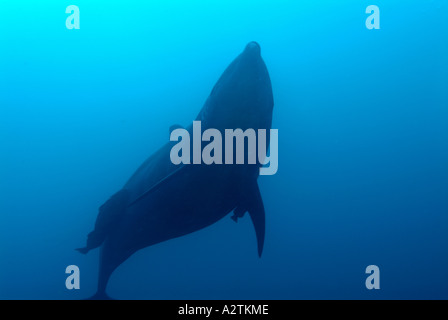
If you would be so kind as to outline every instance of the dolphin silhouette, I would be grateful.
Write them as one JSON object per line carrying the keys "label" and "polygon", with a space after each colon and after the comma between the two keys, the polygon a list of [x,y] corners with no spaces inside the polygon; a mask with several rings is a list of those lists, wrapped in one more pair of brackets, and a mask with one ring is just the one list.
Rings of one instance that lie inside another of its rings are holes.
{"label": "dolphin silhouette", "polygon": [[[107,299],[106,286],[113,271],[134,253],[143,248],[202,229],[218,221],[233,211],[232,219],[236,220],[248,212],[254,225],[258,246],[258,253],[261,258],[265,233],[265,212],[257,182],[261,164],[173,164],[170,160],[170,151],[174,143],[169,142],[147,159],[122,188],[100,207],[94,229],[88,236],[86,247],[77,249],[80,253],[85,253],[94,248],[101,246],[98,285],[97,293],[91,299]],[[224,133],[224,129],[266,129],[268,144],[274,103],[270,78],[265,64],[260,53],[260,46],[255,42],[250,42],[243,51],[227,68],[217,82],[196,119],[202,123],[202,129],[214,128]],[[186,130],[191,134],[193,129],[191,124]]]}

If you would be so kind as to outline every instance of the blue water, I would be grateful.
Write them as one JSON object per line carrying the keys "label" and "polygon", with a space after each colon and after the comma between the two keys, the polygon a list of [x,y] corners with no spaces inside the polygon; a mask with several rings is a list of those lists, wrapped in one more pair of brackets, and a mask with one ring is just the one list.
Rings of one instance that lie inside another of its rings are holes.
{"label": "blue water", "polygon": [[[99,206],[121,187],[144,160],[167,141],[171,124],[189,125],[196,116],[219,76],[250,40],[258,41],[271,77],[275,101],[273,127],[279,130],[279,173],[258,178],[266,210],[266,237],[263,258],[258,258],[254,231],[248,216],[235,223],[228,217],[201,231],[139,251],[115,271],[110,281],[107,293],[119,299],[448,299],[448,26],[446,22],[447,2],[442,0],[424,1],[260,1],[173,1],[18,1],[1,2],[0,7],[0,299],[77,299],[91,296],[97,288],[98,249],[84,256],[73,249],[85,245],[86,236],[93,228]],[[80,268],[80,290],[65,289],[66,266],[75,264]],[[374,264],[380,268],[380,290],[367,290],[365,267]],[[380,30],[367,30],[365,7],[373,4],[380,8]],[[80,29],[67,30],[65,7],[74,4],[80,8]]]}

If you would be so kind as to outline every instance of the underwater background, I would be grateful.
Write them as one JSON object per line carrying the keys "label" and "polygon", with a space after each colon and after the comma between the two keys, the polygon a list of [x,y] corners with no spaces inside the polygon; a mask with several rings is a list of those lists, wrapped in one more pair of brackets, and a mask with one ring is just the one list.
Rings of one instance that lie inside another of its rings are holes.
{"label": "underwater background", "polygon": [[[258,41],[272,81],[274,100],[273,127],[279,131],[279,168],[277,174],[258,178],[266,212],[266,236],[263,256],[258,258],[255,234],[248,215],[235,224],[228,216],[206,229],[141,250],[120,266],[109,280],[108,294],[118,299],[448,299],[448,46],[447,1],[361,1],[264,1],[260,0],[160,1],[5,1],[0,1],[0,299],[79,299],[91,296],[96,290],[99,249],[83,256],[74,249],[85,245],[87,233],[93,229],[99,206],[120,189],[139,165],[169,139],[169,126],[191,124],[222,72],[250,41]],[[67,290],[65,285],[67,265],[77,265],[80,270],[80,290]],[[367,290],[365,267],[373,264],[380,268],[380,290]],[[380,30],[366,29],[366,6],[374,4],[380,8]],[[65,8],[74,4],[80,9],[80,29],[67,29]]]}

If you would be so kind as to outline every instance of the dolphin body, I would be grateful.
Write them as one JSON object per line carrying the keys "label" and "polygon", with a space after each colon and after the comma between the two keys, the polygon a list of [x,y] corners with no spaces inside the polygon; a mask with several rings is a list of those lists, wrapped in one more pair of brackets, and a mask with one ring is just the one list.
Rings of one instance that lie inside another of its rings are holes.
{"label": "dolphin body", "polygon": [[[232,219],[236,220],[248,212],[254,225],[258,246],[258,253],[261,258],[265,233],[265,212],[257,182],[260,164],[212,164],[173,164],[170,159],[170,151],[174,143],[170,141],[145,161],[124,186],[100,207],[94,230],[88,236],[86,247],[78,249],[83,254],[94,248],[101,246],[98,284],[98,291],[91,299],[107,299],[106,286],[113,271],[135,252],[143,248],[202,229],[218,221],[233,211]],[[260,55],[260,46],[255,42],[250,42],[243,51],[226,69],[216,84],[196,119],[201,122],[202,130],[209,128],[216,128],[224,135],[224,129],[265,129],[268,144],[272,119],[273,99],[271,83],[266,66]],[[185,129],[192,135],[192,125]]]}

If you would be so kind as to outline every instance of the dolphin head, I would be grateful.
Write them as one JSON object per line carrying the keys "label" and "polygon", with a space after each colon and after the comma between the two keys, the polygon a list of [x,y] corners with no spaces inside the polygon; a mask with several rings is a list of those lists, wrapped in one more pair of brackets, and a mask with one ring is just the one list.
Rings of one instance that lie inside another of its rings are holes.
{"label": "dolphin head", "polygon": [[237,62],[235,65],[231,64],[228,69],[235,73],[235,76],[241,79],[245,79],[245,81],[252,82],[257,78],[261,76],[266,74],[267,70],[265,65],[261,56],[261,47],[257,42],[253,41],[248,43],[243,51],[235,60]]}
{"label": "dolphin head", "polygon": [[244,52],[245,55],[249,55],[253,57],[259,57],[261,54],[261,49],[260,45],[256,42],[254,41],[250,41],[246,46]]}
{"label": "dolphin head", "polygon": [[220,129],[227,128],[238,128],[269,129],[271,124],[273,105],[273,97],[271,83],[268,71],[264,62],[261,56],[261,47],[257,42],[253,41],[247,44],[244,49],[225,70],[215,85],[201,112],[198,117],[198,119],[208,124],[208,126]]}

